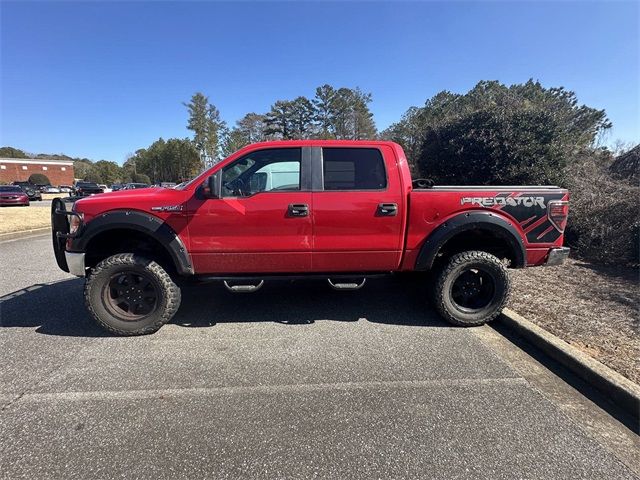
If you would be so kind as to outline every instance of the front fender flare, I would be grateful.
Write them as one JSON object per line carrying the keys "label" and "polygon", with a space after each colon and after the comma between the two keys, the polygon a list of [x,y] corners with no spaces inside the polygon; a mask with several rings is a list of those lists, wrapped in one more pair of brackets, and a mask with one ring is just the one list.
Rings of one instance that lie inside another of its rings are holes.
{"label": "front fender flare", "polygon": [[487,231],[503,239],[509,244],[515,259],[512,266],[518,268],[526,266],[526,250],[521,236],[512,223],[502,217],[491,212],[483,211],[462,213],[457,215],[438,226],[426,239],[423,243],[416,261],[415,270],[427,270],[431,269],[438,253],[448,240],[465,231],[474,230],[482,230]]}
{"label": "front fender flare", "polygon": [[72,241],[70,251],[85,252],[91,240],[98,235],[110,230],[119,229],[126,229],[135,230],[147,234],[159,242],[166,250],[172,259],[178,273],[182,275],[190,275],[194,273],[192,261],[186,248],[179,236],[170,226],[161,219],[148,213],[134,210],[115,210],[101,214],[82,226],[81,231]]}

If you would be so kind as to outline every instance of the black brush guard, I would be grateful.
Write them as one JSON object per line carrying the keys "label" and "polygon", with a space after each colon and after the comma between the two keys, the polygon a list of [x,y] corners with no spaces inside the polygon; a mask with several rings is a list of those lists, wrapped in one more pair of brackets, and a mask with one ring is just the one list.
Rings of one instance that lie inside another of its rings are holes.
{"label": "black brush guard", "polygon": [[[68,197],[63,199],[58,197],[52,200],[51,211],[52,240],[54,253],[57,264],[64,271],[69,272],[69,268],[66,261],[65,252],[67,239],[75,237],[80,230],[82,225],[82,218],[76,213],[72,211],[73,203],[79,198],[73,197]],[[69,216],[76,216],[80,221],[80,226],[74,234],[70,233]]]}

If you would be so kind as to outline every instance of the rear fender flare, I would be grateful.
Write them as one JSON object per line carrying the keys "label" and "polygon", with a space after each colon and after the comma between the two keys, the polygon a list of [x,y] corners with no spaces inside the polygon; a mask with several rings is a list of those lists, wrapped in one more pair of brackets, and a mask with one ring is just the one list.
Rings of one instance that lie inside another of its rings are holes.
{"label": "rear fender flare", "polygon": [[132,210],[115,210],[101,214],[90,221],[83,226],[79,235],[72,240],[71,251],[85,252],[92,239],[101,234],[110,230],[121,229],[135,230],[147,234],[161,244],[169,254],[178,273],[182,275],[192,275],[194,271],[190,256],[184,244],[176,232],[160,218],[144,212]]}
{"label": "rear fender flare", "polygon": [[526,266],[526,250],[521,235],[512,223],[502,217],[491,212],[481,211],[477,212],[468,212],[459,214],[449,219],[436,228],[426,239],[421,246],[416,262],[415,270],[427,270],[431,269],[438,253],[445,244],[456,235],[471,230],[483,230],[491,233],[506,241],[512,252],[515,260],[511,267],[520,268]]}

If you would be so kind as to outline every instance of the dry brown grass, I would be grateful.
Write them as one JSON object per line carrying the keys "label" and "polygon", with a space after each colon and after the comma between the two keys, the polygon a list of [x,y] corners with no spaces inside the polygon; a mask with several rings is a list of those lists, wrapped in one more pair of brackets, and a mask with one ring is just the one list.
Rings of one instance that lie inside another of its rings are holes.
{"label": "dry brown grass", "polygon": [[66,197],[70,195],[67,193],[43,193],[42,196],[43,200],[52,200],[53,198],[62,197]]}
{"label": "dry brown grass", "polygon": [[0,208],[0,234],[6,233],[23,231],[38,228],[50,226],[50,212],[49,208],[30,206],[31,207],[11,206]]}
{"label": "dry brown grass", "polygon": [[622,267],[605,267],[578,260],[570,259],[565,265],[556,267],[532,268],[513,271],[514,288],[509,306],[515,311],[637,383],[640,383],[640,304],[639,273],[637,269]]}

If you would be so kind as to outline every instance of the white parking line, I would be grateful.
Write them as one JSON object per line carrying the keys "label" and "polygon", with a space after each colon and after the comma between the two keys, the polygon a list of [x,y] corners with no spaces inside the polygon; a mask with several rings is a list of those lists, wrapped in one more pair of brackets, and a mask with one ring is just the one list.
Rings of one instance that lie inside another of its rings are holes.
{"label": "white parking line", "polygon": [[301,392],[330,390],[350,390],[384,388],[413,388],[471,386],[508,385],[524,385],[528,383],[523,377],[508,377],[504,378],[444,379],[405,381],[340,382],[336,383],[273,385],[242,386],[198,388],[158,389],[124,390],[120,391],[106,390],[74,392],[25,393],[18,402],[80,401],[103,400],[131,400],[164,397],[189,396],[205,397],[223,395],[232,395],[258,393]]}

